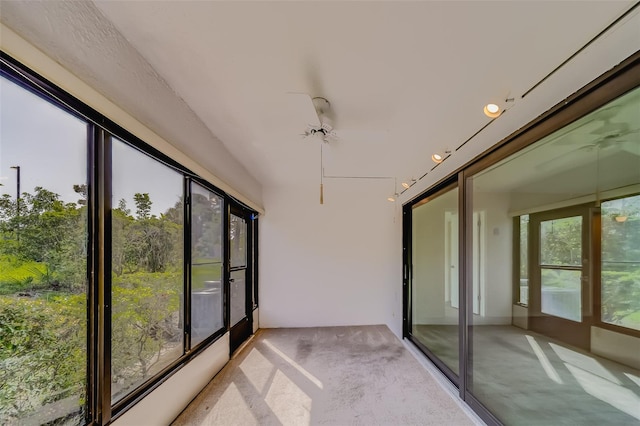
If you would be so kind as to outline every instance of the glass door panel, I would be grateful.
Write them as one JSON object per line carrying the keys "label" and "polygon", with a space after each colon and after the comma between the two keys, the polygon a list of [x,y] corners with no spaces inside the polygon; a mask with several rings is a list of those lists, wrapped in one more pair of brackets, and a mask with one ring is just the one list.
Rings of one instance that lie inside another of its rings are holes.
{"label": "glass door panel", "polygon": [[230,315],[231,325],[233,326],[242,320],[247,316],[246,309],[246,269],[231,271],[230,286],[231,298]]}
{"label": "glass door panel", "polygon": [[458,192],[457,187],[431,198],[428,202],[417,205],[412,212],[412,246],[410,296],[411,294],[410,338],[437,363],[445,364],[447,376],[456,381],[459,370],[459,292],[458,229],[459,224],[457,204]]}

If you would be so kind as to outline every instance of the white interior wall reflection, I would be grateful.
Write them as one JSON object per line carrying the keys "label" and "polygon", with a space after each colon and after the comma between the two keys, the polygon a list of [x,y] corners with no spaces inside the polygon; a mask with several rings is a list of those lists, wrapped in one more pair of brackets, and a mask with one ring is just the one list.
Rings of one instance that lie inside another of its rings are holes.
{"label": "white interior wall reflection", "polygon": [[443,324],[458,324],[458,303],[456,299],[458,292],[453,288],[458,282],[458,261],[455,257],[458,251],[457,231],[458,221],[458,190],[454,189],[414,209],[412,213],[412,325]]}
{"label": "white interior wall reflection", "polygon": [[499,192],[485,192],[475,194],[473,207],[474,213],[474,227],[478,227],[479,220],[484,220],[484,227],[480,226],[481,232],[474,230],[473,235],[473,271],[472,280],[474,305],[479,304],[479,311],[474,307],[473,324],[511,324],[512,308],[512,264],[511,260],[512,252],[512,220],[507,213],[509,204],[509,195]]}

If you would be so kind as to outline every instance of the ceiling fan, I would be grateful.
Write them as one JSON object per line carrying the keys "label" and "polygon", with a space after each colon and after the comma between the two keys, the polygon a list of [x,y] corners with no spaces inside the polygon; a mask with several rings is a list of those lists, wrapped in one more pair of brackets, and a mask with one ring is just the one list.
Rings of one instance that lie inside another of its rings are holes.
{"label": "ceiling fan", "polygon": [[299,110],[303,112],[306,123],[306,128],[301,135],[306,139],[317,140],[326,143],[333,142],[338,139],[337,135],[333,128],[333,119],[330,102],[324,97],[313,97],[304,93],[292,93]]}

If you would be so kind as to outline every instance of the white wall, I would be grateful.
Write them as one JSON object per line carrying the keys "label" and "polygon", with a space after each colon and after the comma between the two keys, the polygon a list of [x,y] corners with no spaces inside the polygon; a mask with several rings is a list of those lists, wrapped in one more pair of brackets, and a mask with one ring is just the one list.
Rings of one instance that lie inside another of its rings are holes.
{"label": "white wall", "polygon": [[319,185],[281,188],[266,188],[263,195],[266,213],[260,220],[260,324],[261,328],[386,324],[400,337],[402,326],[401,310],[402,302],[401,222],[399,205],[386,200],[391,186],[389,182],[368,180],[325,180],[324,205],[319,205]]}

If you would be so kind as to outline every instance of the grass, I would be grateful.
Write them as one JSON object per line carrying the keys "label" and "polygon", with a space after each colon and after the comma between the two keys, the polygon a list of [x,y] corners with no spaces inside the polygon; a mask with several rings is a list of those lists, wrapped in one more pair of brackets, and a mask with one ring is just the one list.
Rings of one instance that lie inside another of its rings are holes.
{"label": "grass", "polygon": [[18,292],[33,290],[43,287],[47,269],[45,264],[33,261],[20,261],[14,256],[0,256],[0,295],[14,294]]}
{"label": "grass", "polygon": [[194,265],[191,270],[192,276],[192,290],[198,290],[203,289],[205,281],[220,281],[221,277],[222,267],[222,263],[210,263],[208,264]]}

